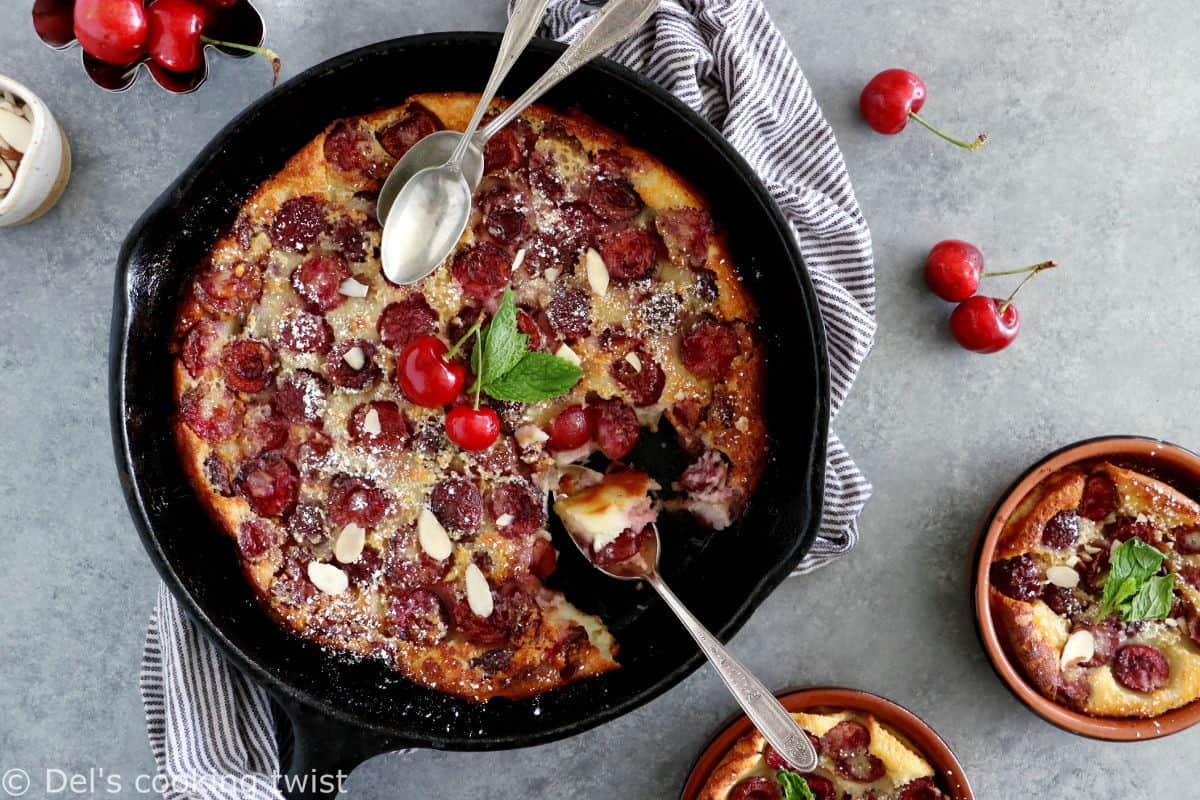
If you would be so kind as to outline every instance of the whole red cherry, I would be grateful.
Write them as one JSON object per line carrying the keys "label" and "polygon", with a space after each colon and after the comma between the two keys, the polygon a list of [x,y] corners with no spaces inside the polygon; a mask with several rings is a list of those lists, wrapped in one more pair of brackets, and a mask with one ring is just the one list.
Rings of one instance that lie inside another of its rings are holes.
{"label": "whole red cherry", "polygon": [[475,408],[466,404],[453,407],[446,415],[445,424],[446,433],[449,439],[463,449],[474,451],[484,450],[496,441],[500,433],[500,421],[496,411],[488,407]]}
{"label": "whole red cherry", "polygon": [[1034,273],[1056,266],[1055,262],[1048,261],[1022,268],[1002,271],[984,271],[984,263],[981,251],[970,243],[960,240],[944,240],[934,245],[926,259],[924,272],[927,284],[936,295],[950,302],[961,302],[976,292],[982,278]]}
{"label": "whole red cherry", "polygon": [[986,134],[980,134],[974,142],[965,142],[951,137],[924,120],[918,113],[923,106],[926,98],[926,86],[914,72],[902,69],[888,69],[874,76],[865,86],[860,96],[860,110],[864,118],[872,128],[882,134],[891,135],[897,134],[905,128],[910,118],[945,140],[968,150],[976,150],[986,142]]}
{"label": "whole red cherry", "polygon": [[993,353],[1004,349],[1015,339],[1020,327],[1020,315],[1011,300],[975,295],[961,302],[951,314],[950,321],[951,332],[960,345],[966,349],[980,353]]}
{"label": "whole red cherry", "polygon": [[1043,271],[1056,267],[1057,263],[1051,260],[1024,269],[995,274],[1029,273],[1006,299],[977,295],[967,298],[955,308],[950,317],[951,332],[960,345],[969,350],[982,353],[992,353],[1004,349],[1015,339],[1020,327],[1020,317],[1013,301],[1026,284]]}
{"label": "whole red cherry", "polygon": [[981,251],[969,242],[952,239],[939,242],[930,250],[925,263],[925,278],[930,289],[942,299],[953,302],[959,302],[973,295],[977,290],[983,271],[984,263]]}
{"label": "whole red cherry", "polygon": [[416,338],[403,349],[397,361],[394,379],[407,399],[420,406],[435,408],[449,404],[457,398],[465,382],[466,372],[461,364],[445,359],[448,349],[441,340],[433,336],[425,335]]}
{"label": "whole red cherry", "polygon": [[209,20],[211,9],[192,0],[154,0],[147,8],[149,26],[146,49],[152,59],[166,69],[178,72],[189,72],[200,69],[203,65],[203,31]]}
{"label": "whole red cherry", "polygon": [[209,6],[220,9],[228,9],[233,7],[243,0],[203,0]]}
{"label": "whole red cherry", "polygon": [[119,65],[132,63],[141,57],[148,33],[147,16],[141,0],[77,0],[74,9],[73,19],[75,35],[85,52],[103,62]]}

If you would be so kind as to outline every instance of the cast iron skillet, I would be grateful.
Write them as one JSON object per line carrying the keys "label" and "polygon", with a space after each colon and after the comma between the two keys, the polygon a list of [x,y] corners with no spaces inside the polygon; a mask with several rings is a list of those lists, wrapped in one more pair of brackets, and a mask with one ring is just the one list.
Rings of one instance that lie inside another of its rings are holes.
{"label": "cast iron skillet", "polygon": [[[578,605],[605,618],[622,644],[621,670],[525,701],[464,702],[412,684],[373,661],[358,662],[322,650],[283,631],[259,608],[238,567],[234,545],[208,521],[183,474],[168,431],[172,408],[168,340],[180,287],[222,229],[231,224],[244,197],[332,119],[394,105],[416,91],[478,90],[489,70],[500,38],[490,33],[441,33],[393,40],[359,49],[314,67],[258,101],[227,126],[137,223],[122,248],[116,283],[111,397],[116,456],[126,497],[149,554],[168,586],[211,638],[231,659],[266,687],[291,720],[294,743],[289,772],[345,772],[377,753],[408,746],[463,750],[490,750],[532,745],[576,734],[630,711],[672,687],[702,663],[702,657],[677,621],[644,591],[600,576],[560,537],[561,565],[551,585],[565,586]],[[788,225],[748,166],[712,127],[653,83],[604,59],[569,78],[545,100],[553,106],[579,108],[657,155],[695,183],[712,200],[714,216],[730,236],[733,254],[761,307],[770,360],[768,422],[772,437],[769,467],[746,517],[730,530],[705,537],[688,518],[664,519],[664,574],[698,617],[723,639],[728,639],[807,551],[819,522],[828,419],[828,365],[816,299]],[[512,73],[511,87],[519,91],[545,69],[563,48],[537,40]],[[655,469],[680,469],[666,449],[652,436],[632,458]]]}

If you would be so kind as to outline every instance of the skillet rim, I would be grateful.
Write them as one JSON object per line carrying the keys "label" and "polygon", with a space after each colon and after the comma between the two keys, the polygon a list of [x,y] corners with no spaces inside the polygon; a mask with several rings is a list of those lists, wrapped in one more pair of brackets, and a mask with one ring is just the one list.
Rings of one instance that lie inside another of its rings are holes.
{"label": "skillet rim", "polygon": [[[205,169],[245,121],[258,114],[286,93],[297,91],[310,81],[339,70],[364,57],[378,57],[390,51],[437,46],[479,45],[498,46],[502,34],[483,31],[445,31],[393,38],[359,47],[318,63],[255,100],[224,125],[136,221],[124,241],[118,257],[110,351],[110,411],[114,448],[122,491],[143,544],[161,578],[190,615],[227,657],[273,694],[296,723],[295,705],[360,731],[376,733],[393,740],[380,750],[406,745],[465,751],[502,749],[547,743],[583,732],[631,712],[676,686],[705,662],[698,648],[655,683],[628,695],[609,706],[531,734],[466,737],[428,734],[420,737],[364,719],[283,680],[234,644],[188,591],[162,547],[138,483],[126,420],[128,363],[131,328],[138,302],[131,298],[129,281],[134,253],[156,218],[179,201],[196,175]],[[578,70],[602,74],[603,79],[643,92],[674,115],[740,174],[789,256],[792,277],[805,301],[817,394],[812,400],[813,434],[804,471],[809,517],[806,531],[794,539],[786,555],[763,573],[721,627],[712,632],[723,642],[728,641],[811,548],[822,519],[826,452],[830,413],[830,380],[826,339],[818,300],[792,229],[751,166],[710,123],[656,83],[618,63],[601,56]],[[528,49],[557,55],[566,45],[538,37]]]}

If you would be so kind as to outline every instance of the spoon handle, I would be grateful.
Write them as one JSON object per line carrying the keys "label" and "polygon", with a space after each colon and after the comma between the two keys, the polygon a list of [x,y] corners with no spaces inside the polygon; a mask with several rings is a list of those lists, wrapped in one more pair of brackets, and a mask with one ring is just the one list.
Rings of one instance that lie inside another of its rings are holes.
{"label": "spoon handle", "polygon": [[518,0],[504,32],[493,68],[487,83],[464,134],[454,151],[448,163],[458,163],[463,158],[470,140],[504,79],[537,30],[549,0]]}
{"label": "spoon handle", "polygon": [[712,664],[725,684],[751,721],[772,747],[787,763],[800,772],[810,772],[816,769],[819,758],[807,735],[772,693],[701,624],[670,589],[655,569],[645,578],[680,620]]}
{"label": "spoon handle", "polygon": [[562,54],[549,70],[486,126],[480,136],[485,142],[550,89],[581,66],[627,38],[639,29],[658,6],[658,0],[611,0],[595,14],[589,27]]}

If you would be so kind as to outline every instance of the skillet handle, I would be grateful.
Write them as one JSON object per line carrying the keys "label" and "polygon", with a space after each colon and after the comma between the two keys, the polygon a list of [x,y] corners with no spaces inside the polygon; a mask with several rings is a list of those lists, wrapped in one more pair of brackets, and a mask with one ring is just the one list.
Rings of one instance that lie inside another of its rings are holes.
{"label": "skillet handle", "polygon": [[332,800],[338,797],[352,770],[374,756],[408,746],[405,742],[338,721],[294,701],[276,697],[276,733],[280,743],[281,773],[279,788],[287,800]]}

